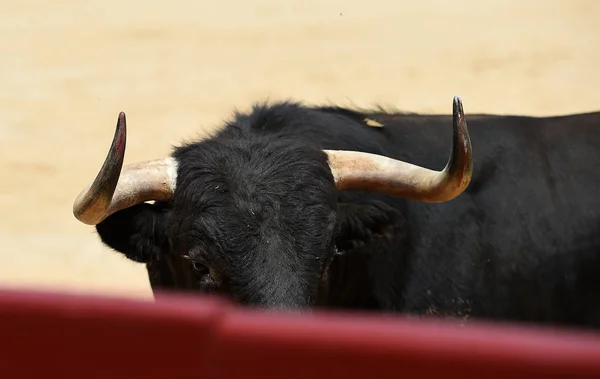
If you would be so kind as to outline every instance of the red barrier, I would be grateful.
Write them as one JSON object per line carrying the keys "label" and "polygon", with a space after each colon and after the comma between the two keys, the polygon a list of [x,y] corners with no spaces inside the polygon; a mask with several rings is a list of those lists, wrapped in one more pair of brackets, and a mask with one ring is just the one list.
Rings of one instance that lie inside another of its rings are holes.
{"label": "red barrier", "polygon": [[75,295],[6,291],[0,291],[0,378],[38,378],[159,379],[221,378],[234,379],[356,378],[365,379],[408,378],[485,378],[600,377],[600,335],[544,329],[477,323],[462,327],[455,323],[429,320],[410,320],[400,317],[365,316],[334,314],[278,314],[246,310],[216,299],[196,298],[162,295],[154,302]]}

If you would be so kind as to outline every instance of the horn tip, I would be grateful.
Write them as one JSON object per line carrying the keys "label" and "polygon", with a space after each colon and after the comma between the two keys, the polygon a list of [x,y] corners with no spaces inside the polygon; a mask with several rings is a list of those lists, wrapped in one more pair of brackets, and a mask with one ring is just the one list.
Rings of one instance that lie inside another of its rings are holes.
{"label": "horn tip", "polygon": [[126,118],[125,113],[124,111],[120,111],[118,117],[118,121],[117,126],[118,128],[122,127],[126,127]]}
{"label": "horn tip", "polygon": [[460,96],[456,95],[453,98],[453,110],[455,114],[459,114],[461,115],[464,113],[463,108],[462,99]]}

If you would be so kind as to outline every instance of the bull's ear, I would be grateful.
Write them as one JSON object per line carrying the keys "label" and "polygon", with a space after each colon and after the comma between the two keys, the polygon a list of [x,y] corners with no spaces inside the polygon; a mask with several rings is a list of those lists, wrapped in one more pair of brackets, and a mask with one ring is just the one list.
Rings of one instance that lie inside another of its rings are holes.
{"label": "bull's ear", "polygon": [[110,216],[95,227],[103,243],[109,247],[123,254],[128,258],[136,262],[147,263],[155,259],[170,246],[167,234],[167,224],[168,210],[159,203],[153,205],[144,203],[119,211]]}
{"label": "bull's ear", "polygon": [[360,251],[362,252],[369,251],[371,246],[376,249],[383,244],[390,243],[396,238],[400,237],[405,231],[405,220],[401,213],[395,208],[383,202],[377,201],[359,203],[349,202],[339,203],[338,210],[338,219],[336,243],[339,254],[347,254],[353,251]]}

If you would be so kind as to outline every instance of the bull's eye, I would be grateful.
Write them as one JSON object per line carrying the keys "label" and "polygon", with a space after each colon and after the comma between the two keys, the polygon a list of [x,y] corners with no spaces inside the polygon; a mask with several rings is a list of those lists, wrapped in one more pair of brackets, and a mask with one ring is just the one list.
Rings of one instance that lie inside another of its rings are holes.
{"label": "bull's eye", "polygon": [[201,263],[199,262],[193,261],[192,264],[192,266],[196,272],[203,274],[207,274],[209,271],[207,267]]}
{"label": "bull's eye", "polygon": [[209,293],[213,293],[219,288],[220,284],[219,277],[215,273],[215,272],[202,263],[197,261],[192,261],[191,264],[193,268],[197,282],[198,287],[202,292]]}

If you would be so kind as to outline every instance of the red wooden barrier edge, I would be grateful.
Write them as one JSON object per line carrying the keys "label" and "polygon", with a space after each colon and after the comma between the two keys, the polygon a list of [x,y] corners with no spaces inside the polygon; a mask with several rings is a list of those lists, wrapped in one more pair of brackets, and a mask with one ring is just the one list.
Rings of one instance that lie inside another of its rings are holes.
{"label": "red wooden barrier edge", "polygon": [[311,314],[269,313],[238,308],[218,299],[164,295],[159,296],[155,302],[84,295],[0,290],[0,378],[18,378],[179,379],[202,378],[252,379],[339,378],[349,379],[422,378],[493,378],[600,377],[600,334],[507,325],[472,323],[463,326],[447,321],[421,320],[393,317],[315,313]]}

